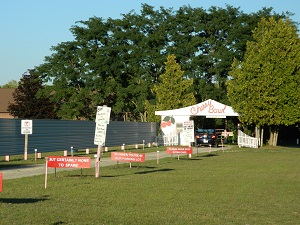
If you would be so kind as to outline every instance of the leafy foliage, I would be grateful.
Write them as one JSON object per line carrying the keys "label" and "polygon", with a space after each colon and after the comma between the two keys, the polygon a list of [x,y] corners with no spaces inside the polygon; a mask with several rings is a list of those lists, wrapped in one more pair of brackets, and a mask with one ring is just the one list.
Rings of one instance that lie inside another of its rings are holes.
{"label": "leafy foliage", "polygon": [[240,120],[248,124],[253,124],[262,126],[266,125],[270,126],[291,125],[300,121],[300,65],[300,42],[296,28],[290,21],[281,19],[277,21],[273,18],[267,19],[263,18],[253,33],[253,41],[248,42],[244,61],[240,62],[236,59],[233,64],[230,74],[233,79],[228,82],[228,97],[234,109],[241,115]]}
{"label": "leafy foliage", "polygon": [[60,118],[69,119],[93,119],[95,115],[95,106],[100,105],[106,105],[112,108],[112,119],[118,119],[130,114],[128,120],[145,121],[145,101],[157,98],[151,90],[165,70],[164,62],[167,55],[176,55],[177,61],[181,66],[187,79],[194,79],[193,85],[194,95],[197,101],[202,101],[210,98],[227,103],[226,90],[225,85],[233,58],[242,60],[246,46],[246,41],[251,39],[251,33],[263,15],[267,18],[272,15],[278,18],[286,16],[272,13],[272,9],[265,8],[254,14],[245,14],[237,8],[228,6],[224,9],[212,7],[207,11],[201,8],[193,8],[189,6],[184,6],[175,11],[161,7],[159,11],[148,5],[143,3],[140,15],[133,11],[123,15],[122,19],[106,19],[93,17],[86,21],[80,21],[70,29],[75,40],[61,43],[53,47],[53,55],[45,57],[45,63],[36,68],[45,82],[52,82],[52,86],[46,87],[45,94],[54,93],[50,99],[58,105],[58,114]]}
{"label": "leafy foliage", "polygon": [[55,111],[54,103],[50,102],[48,97],[42,95],[38,97],[38,92],[43,89],[42,82],[37,75],[34,70],[30,70],[28,75],[23,75],[23,78],[21,79],[17,88],[13,94],[13,96],[15,103],[9,103],[8,110],[13,117],[32,119],[53,119],[57,118]]}
{"label": "leafy foliage", "polygon": [[165,69],[166,69],[165,73],[160,76],[160,82],[154,86],[153,90],[156,95],[156,110],[163,110],[180,108],[195,104],[196,102],[193,92],[192,88],[193,80],[191,79],[187,79],[183,77],[184,71],[182,71],[180,65],[176,61],[176,57],[173,55],[169,55],[165,64],[166,65]]}
{"label": "leafy foliage", "polygon": [[15,80],[12,80],[7,83],[7,84],[0,86],[0,88],[17,88],[18,84],[19,83]]}

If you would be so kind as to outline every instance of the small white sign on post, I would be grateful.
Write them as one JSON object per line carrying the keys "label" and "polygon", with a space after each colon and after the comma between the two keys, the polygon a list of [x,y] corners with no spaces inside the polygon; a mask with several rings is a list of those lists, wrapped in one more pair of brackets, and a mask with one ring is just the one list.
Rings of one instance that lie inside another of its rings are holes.
{"label": "small white sign on post", "polygon": [[194,136],[194,121],[192,120],[188,121],[183,122],[183,136],[186,143],[189,143],[194,142],[195,137]]}
{"label": "small white sign on post", "polygon": [[109,123],[110,117],[111,108],[110,107],[102,106],[98,106],[97,108],[96,121],[95,121],[96,123],[107,124]]}
{"label": "small white sign on post", "polygon": [[95,129],[94,144],[97,145],[101,145],[103,146],[105,142],[106,136],[107,124],[96,123]]}
{"label": "small white sign on post", "polygon": [[24,160],[27,160],[28,144],[28,134],[32,134],[32,120],[21,120],[21,134],[25,134],[25,138],[24,155]]}
{"label": "small white sign on post", "polygon": [[98,145],[97,152],[97,154],[95,162],[95,176],[96,178],[99,177],[99,173],[100,165],[99,167],[101,149],[105,142],[106,136],[107,124],[109,123],[110,117],[111,108],[106,106],[99,106],[97,107],[96,120],[95,119],[96,125],[95,129],[94,144],[97,145]]}
{"label": "small white sign on post", "polygon": [[21,123],[21,134],[32,134],[32,120],[22,120]]}

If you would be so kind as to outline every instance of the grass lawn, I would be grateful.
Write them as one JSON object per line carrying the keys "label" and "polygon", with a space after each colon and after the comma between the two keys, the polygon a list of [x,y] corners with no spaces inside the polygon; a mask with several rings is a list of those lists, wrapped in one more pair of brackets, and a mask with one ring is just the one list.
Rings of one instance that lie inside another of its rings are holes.
{"label": "grass lawn", "polygon": [[190,159],[183,155],[178,161],[177,156],[161,159],[158,165],[155,161],[147,161],[138,165],[133,163],[131,169],[128,164],[123,164],[100,168],[101,178],[95,179],[94,174],[94,168],[83,170],[83,176],[78,175],[78,171],[70,170],[48,175],[48,187],[44,190],[44,176],[39,176],[3,181],[3,191],[0,195],[0,224],[50,224],[54,225],[63,224],[148,224],[183,224],[187,225],[192,224],[237,224],[241,225],[274,224],[300,224],[300,149],[296,148],[272,147],[266,147],[258,149],[251,149],[234,147],[230,150],[215,152],[208,154],[199,154]]}

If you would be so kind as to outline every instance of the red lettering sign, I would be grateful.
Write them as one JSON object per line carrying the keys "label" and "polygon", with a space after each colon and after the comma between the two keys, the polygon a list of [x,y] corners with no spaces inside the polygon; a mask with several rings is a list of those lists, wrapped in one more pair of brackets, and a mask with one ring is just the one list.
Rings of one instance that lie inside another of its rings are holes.
{"label": "red lettering sign", "polygon": [[191,107],[190,112],[192,113],[190,114],[196,115],[200,112],[207,108],[209,106],[211,106],[211,101],[209,101],[202,103],[199,107],[198,105],[196,106]]}
{"label": "red lettering sign", "polygon": [[47,167],[62,168],[90,168],[90,157],[74,157],[56,156],[49,156],[48,159],[47,163]]}
{"label": "red lettering sign", "polygon": [[[200,105],[196,105],[190,108],[190,110],[191,114],[196,115],[201,112],[205,110],[205,109],[209,109],[207,111],[207,113],[212,114],[225,114],[226,106],[227,105],[221,106],[222,105],[217,106],[213,105],[212,101],[211,100],[207,100],[207,101],[203,103]],[[218,108],[218,107],[222,107],[223,108]]]}
{"label": "red lettering sign", "polygon": [[166,153],[169,154],[192,154],[193,152],[193,151],[192,147],[186,147],[182,146],[184,147],[167,147],[166,149]]}
{"label": "red lettering sign", "polygon": [[112,152],[111,155],[111,160],[117,161],[132,162],[145,162],[145,154],[137,153],[132,153],[116,152]]}
{"label": "red lettering sign", "polygon": [[0,173],[0,192],[2,192],[2,173]]}

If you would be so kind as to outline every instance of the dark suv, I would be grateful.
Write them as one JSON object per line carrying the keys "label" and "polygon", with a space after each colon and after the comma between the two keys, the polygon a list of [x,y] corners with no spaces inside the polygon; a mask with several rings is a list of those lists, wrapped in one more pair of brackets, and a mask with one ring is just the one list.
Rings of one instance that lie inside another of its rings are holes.
{"label": "dark suv", "polygon": [[195,140],[196,146],[213,146],[218,147],[218,138],[216,134],[214,129],[198,129],[195,134]]}

